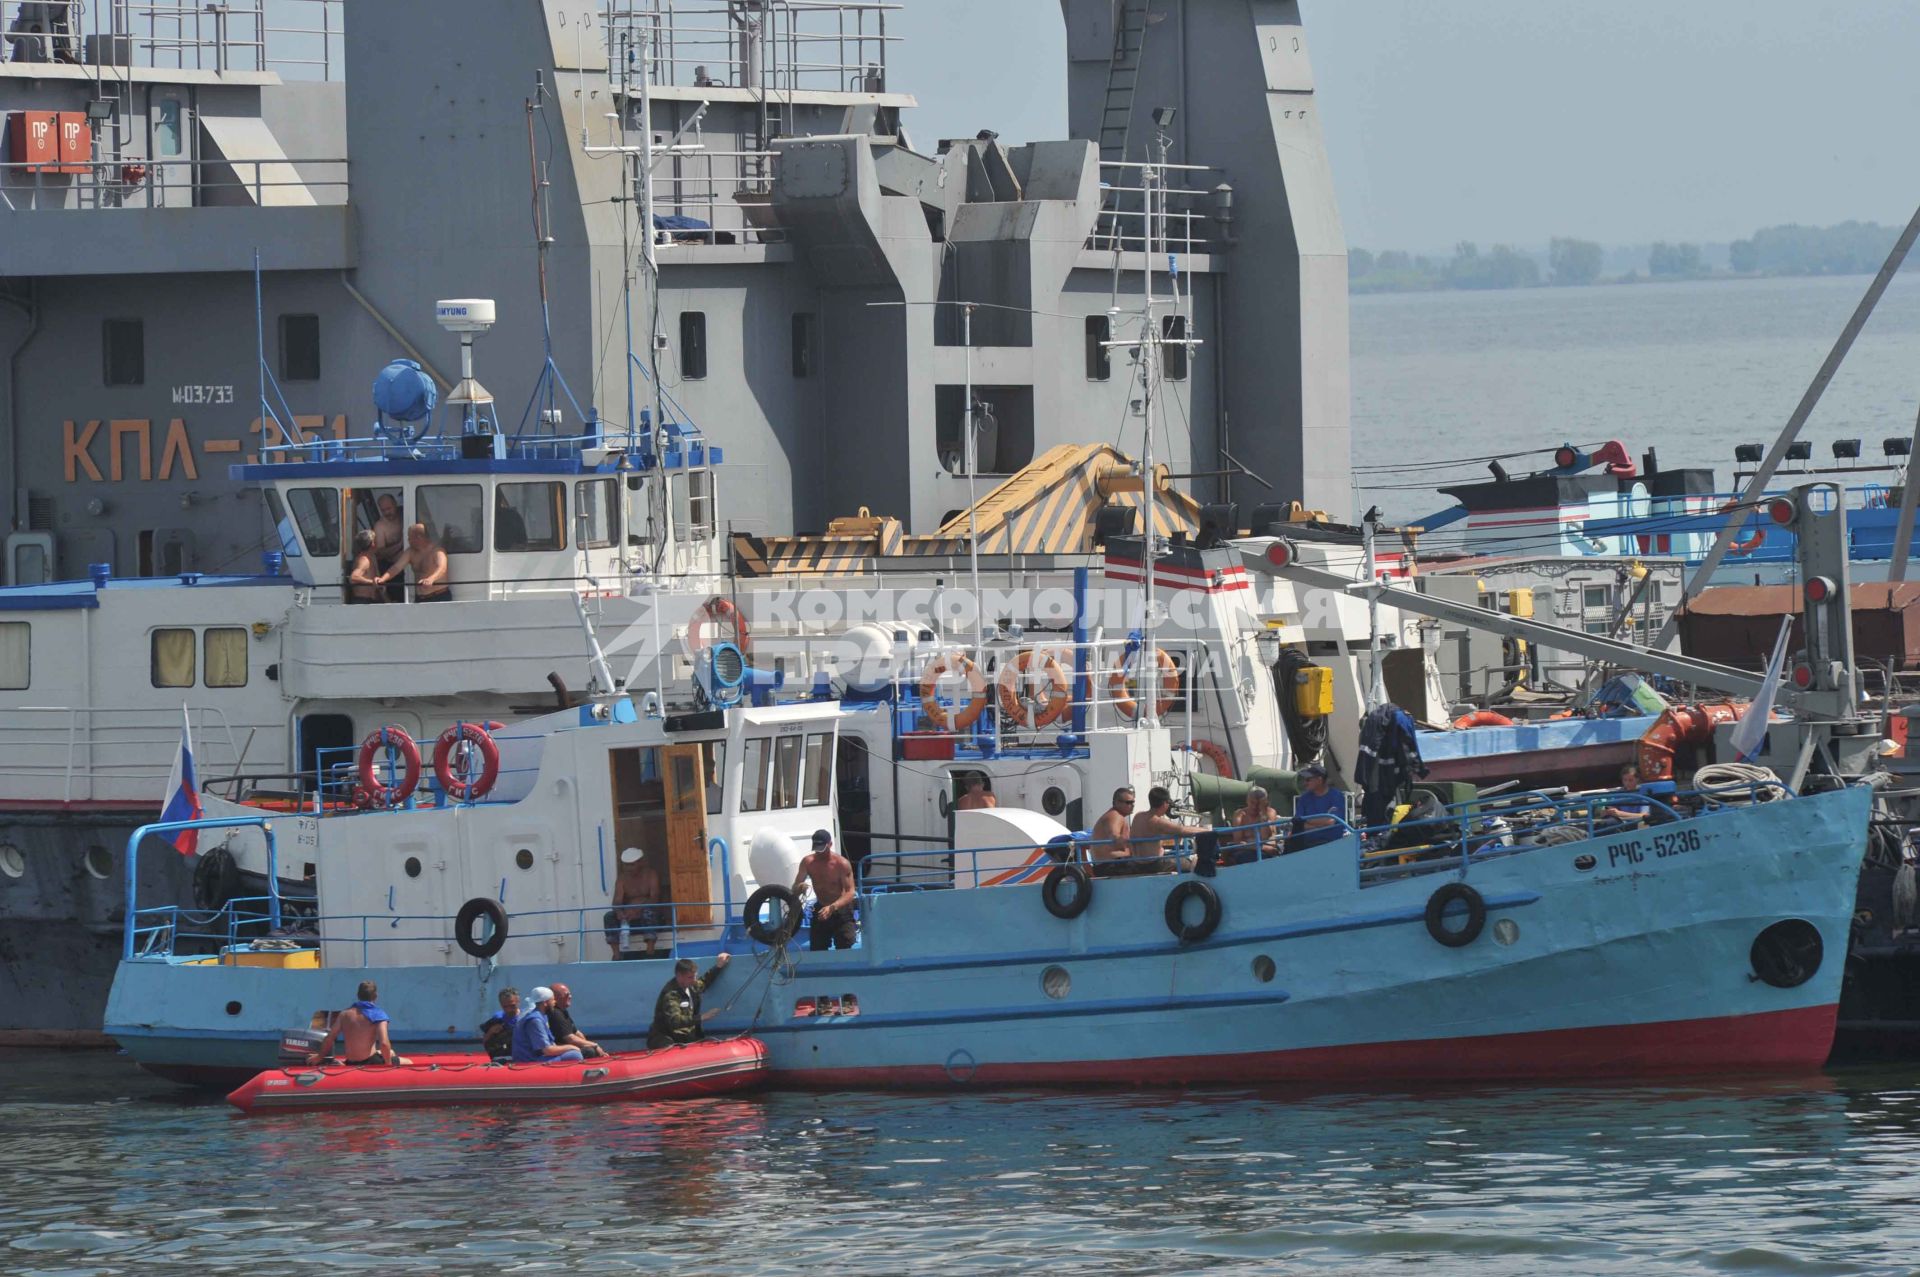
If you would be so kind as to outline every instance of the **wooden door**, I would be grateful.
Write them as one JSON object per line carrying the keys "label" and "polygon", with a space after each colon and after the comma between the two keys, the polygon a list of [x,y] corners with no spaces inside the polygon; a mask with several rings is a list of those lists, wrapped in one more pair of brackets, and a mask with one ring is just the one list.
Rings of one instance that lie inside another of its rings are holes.
{"label": "wooden door", "polygon": [[669,896],[676,906],[675,919],[679,928],[711,924],[711,909],[704,905],[712,896],[708,866],[706,806],[702,746],[696,743],[665,746],[661,752],[666,793]]}

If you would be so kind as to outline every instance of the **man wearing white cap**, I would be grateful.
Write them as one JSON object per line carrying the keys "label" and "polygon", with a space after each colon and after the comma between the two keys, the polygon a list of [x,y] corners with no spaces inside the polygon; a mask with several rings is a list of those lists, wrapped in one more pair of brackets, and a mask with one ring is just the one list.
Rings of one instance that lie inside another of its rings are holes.
{"label": "man wearing white cap", "polygon": [[513,1038],[513,1059],[515,1063],[547,1063],[578,1062],[583,1060],[582,1052],[574,1046],[557,1044],[552,1037],[547,1013],[556,999],[553,990],[543,986],[532,989],[528,1000],[531,1005],[522,1011],[515,1023]]}
{"label": "man wearing white cap", "polygon": [[[672,927],[671,909],[662,903],[661,877],[642,849],[628,846],[620,852],[618,869],[611,902],[614,907],[607,912],[603,920],[605,937],[614,960],[655,956],[658,931]],[[622,924],[645,943],[645,954],[629,953],[621,947]]]}

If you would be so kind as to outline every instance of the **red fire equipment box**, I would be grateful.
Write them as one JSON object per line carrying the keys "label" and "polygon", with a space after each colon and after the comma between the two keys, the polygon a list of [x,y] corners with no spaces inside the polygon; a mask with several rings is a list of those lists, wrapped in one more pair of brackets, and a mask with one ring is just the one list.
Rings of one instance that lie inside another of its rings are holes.
{"label": "red fire equipment box", "polygon": [[17,111],[9,116],[9,159],[13,164],[26,165],[25,172],[46,172],[57,171],[59,155],[58,113],[49,111]]}
{"label": "red fire equipment box", "polygon": [[90,171],[92,158],[92,133],[85,112],[59,112],[58,119],[60,173],[84,175]]}

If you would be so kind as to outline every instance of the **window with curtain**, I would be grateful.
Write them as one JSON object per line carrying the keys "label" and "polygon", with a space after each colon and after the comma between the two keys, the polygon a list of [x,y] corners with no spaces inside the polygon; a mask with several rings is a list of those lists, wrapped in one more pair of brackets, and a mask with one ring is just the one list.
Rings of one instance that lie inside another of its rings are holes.
{"label": "window with curtain", "polygon": [[0,690],[24,690],[30,686],[30,624],[25,622],[0,622]]}
{"label": "window with curtain", "polygon": [[151,633],[151,682],[154,687],[191,687],[195,685],[196,671],[196,634],[192,628],[158,628]]}
{"label": "window with curtain", "polygon": [[244,687],[248,681],[247,653],[248,631],[241,627],[213,627],[205,631],[203,641],[203,654],[204,682],[207,687],[224,688]]}

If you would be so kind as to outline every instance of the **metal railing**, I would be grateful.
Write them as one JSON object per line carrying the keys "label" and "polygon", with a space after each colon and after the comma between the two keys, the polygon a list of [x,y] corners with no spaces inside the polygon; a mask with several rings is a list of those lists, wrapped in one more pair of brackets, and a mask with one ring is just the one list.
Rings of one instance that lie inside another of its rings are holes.
{"label": "metal railing", "polygon": [[[1105,253],[1169,253],[1183,256],[1211,252],[1220,247],[1211,188],[1195,189],[1190,183],[1211,181],[1223,171],[1212,166],[1166,165],[1102,161],[1101,210],[1085,247]],[[1148,205],[1158,202],[1159,207],[1151,214]]]}
{"label": "metal railing", "polygon": [[344,0],[151,0],[91,0],[0,0],[0,53],[11,63],[63,63],[99,68],[109,77],[116,66],[167,70],[277,72],[289,78],[334,80],[344,75],[343,32]]}
{"label": "metal railing", "polygon": [[675,153],[657,160],[653,193],[655,218],[676,217],[706,223],[702,226],[655,225],[654,234],[658,246],[764,243],[786,242],[788,233],[778,223],[771,197],[772,165],[776,153],[767,151],[718,151],[705,148]]}
{"label": "metal railing", "polygon": [[639,49],[641,28],[648,28],[652,82],[663,86],[747,88],[778,97],[800,91],[884,92],[888,46],[900,37],[887,35],[886,16],[903,6],[874,0],[644,0],[636,4],[614,0],[606,6],[604,30],[608,54],[616,67],[624,64],[629,50]]}
{"label": "metal railing", "polygon": [[348,163],[344,158],[288,158],[284,159],[194,160],[89,160],[84,166],[14,160],[0,163],[0,196],[9,208],[20,211],[119,208],[168,208],[230,205],[266,207],[293,207],[346,204],[349,190]]}
{"label": "metal railing", "polygon": [[[26,706],[7,709],[0,719],[0,796],[46,799],[57,782],[61,803],[102,800],[101,789],[111,789],[115,797],[149,799],[157,805],[181,740],[182,708],[148,709],[89,706]],[[197,759],[219,759],[219,751],[208,746],[224,744],[226,757],[219,764],[232,771],[242,770],[259,726],[244,726],[238,735],[223,710],[213,706],[189,705],[187,711],[195,722]]]}

